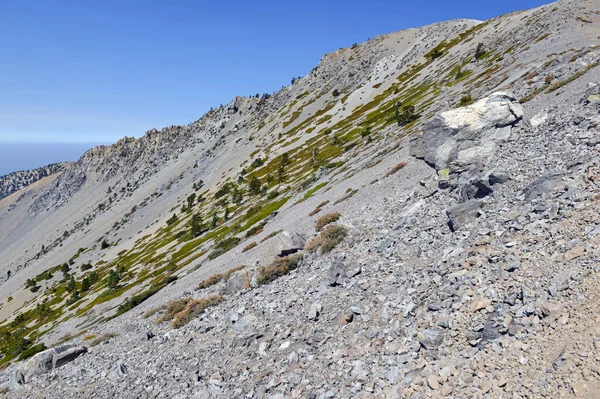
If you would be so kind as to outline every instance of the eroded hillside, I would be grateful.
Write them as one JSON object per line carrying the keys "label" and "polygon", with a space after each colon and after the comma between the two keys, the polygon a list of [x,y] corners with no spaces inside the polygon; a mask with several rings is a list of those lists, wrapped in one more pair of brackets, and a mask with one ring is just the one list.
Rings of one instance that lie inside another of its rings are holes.
{"label": "eroded hillside", "polygon": [[[586,83],[598,80],[600,6],[593,1],[564,1],[536,9],[510,14],[487,21],[457,20],[385,35],[324,56],[311,73],[278,92],[250,98],[239,97],[186,126],[174,126],[87,152],[79,161],[45,183],[32,185],[0,202],[1,307],[2,363],[6,365],[64,341],[87,346],[91,352],[55,372],[56,381],[36,376],[23,364],[12,364],[4,375],[10,387],[24,389],[31,398],[51,383],[55,396],[113,395],[124,397],[241,397],[390,397],[421,393],[495,395],[585,394],[597,387],[589,359],[576,359],[576,350],[562,352],[583,370],[581,381],[573,381],[569,368],[554,367],[559,379],[531,388],[526,382],[539,381],[543,359],[564,343],[564,336],[551,333],[575,318],[574,334],[586,319],[576,308],[593,309],[593,297],[579,294],[594,287],[595,178],[599,91]],[[545,353],[527,344],[546,340],[554,342]],[[591,351],[595,337],[584,337],[580,344]],[[134,389],[122,389],[128,382],[137,381]]]}

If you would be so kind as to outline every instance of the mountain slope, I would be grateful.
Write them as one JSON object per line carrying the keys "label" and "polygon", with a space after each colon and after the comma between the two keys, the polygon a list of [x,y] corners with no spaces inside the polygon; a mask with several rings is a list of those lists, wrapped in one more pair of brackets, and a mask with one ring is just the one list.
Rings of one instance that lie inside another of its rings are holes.
{"label": "mountain slope", "polygon": [[[5,362],[16,359],[24,349],[42,341],[49,346],[78,334],[75,342],[119,334],[56,373],[60,380],[25,376],[27,396],[34,397],[48,382],[55,396],[101,394],[201,397],[275,396],[357,397],[405,395],[430,390],[446,395],[470,392],[533,395],[580,390],[593,393],[592,375],[577,386],[567,368],[555,368],[564,385],[550,381],[534,390],[526,382],[540,380],[541,364],[528,365],[520,382],[513,372],[529,363],[527,342],[564,342],[565,334],[553,335],[568,308],[572,318],[585,320],[584,313],[573,313],[578,305],[593,308],[592,298],[576,297],[595,282],[590,266],[595,236],[578,237],[578,231],[594,231],[594,175],[598,160],[593,151],[597,126],[596,91],[586,83],[598,80],[598,6],[595,2],[563,2],[486,21],[458,20],[390,34],[326,55],[310,74],[271,96],[236,99],[187,126],[151,131],[140,139],[125,139],[112,146],[93,149],[56,177],[24,189],[18,201],[13,196],[0,201],[1,275],[11,274],[1,286],[3,328]],[[304,253],[298,270],[267,285],[257,284],[277,254],[298,251],[304,238],[314,237],[314,222],[321,214],[338,211],[349,236],[329,255]],[[168,331],[141,316],[147,311],[183,296],[198,299],[214,294],[227,297],[184,328]],[[226,283],[199,289],[200,281],[244,264]],[[110,381],[92,381],[82,370],[107,373]],[[534,350],[530,362],[552,354]],[[123,389],[131,381],[139,381],[135,388]],[[480,98],[472,107],[453,111]],[[506,363],[496,354],[506,350]],[[513,94],[490,95],[501,89]],[[4,375],[14,375],[15,364]]]}

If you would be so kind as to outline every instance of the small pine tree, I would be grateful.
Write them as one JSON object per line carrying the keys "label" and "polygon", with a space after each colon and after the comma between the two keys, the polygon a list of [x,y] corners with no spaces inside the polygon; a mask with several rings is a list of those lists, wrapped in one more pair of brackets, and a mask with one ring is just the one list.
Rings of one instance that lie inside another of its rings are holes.
{"label": "small pine tree", "polygon": [[88,291],[91,287],[91,285],[90,281],[88,277],[86,277],[82,280],[81,285],[81,291],[84,292]]}
{"label": "small pine tree", "polygon": [[282,184],[285,179],[285,169],[283,164],[280,164],[278,168],[278,184]]}
{"label": "small pine tree", "polygon": [[75,291],[76,287],[76,283],[72,275],[70,277],[66,285],[66,288],[67,292],[71,292]]}
{"label": "small pine tree", "polygon": [[189,223],[190,223],[190,234],[194,237],[198,237],[202,232],[202,224],[203,224],[201,215],[199,213],[195,213],[192,217]]}
{"label": "small pine tree", "polygon": [[213,229],[217,227],[218,226],[219,218],[216,212],[212,214],[213,215],[211,223],[211,228]]}
{"label": "small pine tree", "polygon": [[250,192],[252,195],[256,195],[260,194],[261,187],[261,183],[259,179],[253,176],[249,184],[249,188]]}
{"label": "small pine tree", "polygon": [[173,214],[171,218],[169,218],[166,222],[169,226],[177,222],[178,218],[176,214]]}
{"label": "small pine tree", "polygon": [[474,55],[477,60],[481,59],[482,58],[486,55],[487,52],[484,44],[480,42],[477,47]]}
{"label": "small pine tree", "polygon": [[195,202],[196,198],[196,194],[194,192],[187,197],[187,206],[190,211]]}
{"label": "small pine tree", "polygon": [[119,275],[115,270],[111,269],[108,274],[105,280],[105,285],[108,289],[112,291],[117,289],[120,281],[120,277]]}

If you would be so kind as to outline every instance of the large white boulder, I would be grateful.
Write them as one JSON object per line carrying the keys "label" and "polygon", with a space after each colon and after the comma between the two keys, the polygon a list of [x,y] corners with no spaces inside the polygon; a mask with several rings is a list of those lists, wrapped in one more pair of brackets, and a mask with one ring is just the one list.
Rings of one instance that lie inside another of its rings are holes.
{"label": "large white boulder", "polygon": [[509,138],[512,127],[522,119],[524,114],[522,106],[515,99],[512,95],[504,92],[496,92],[486,98],[480,100],[471,105],[441,113],[426,125],[424,133],[411,143],[411,152],[413,156],[424,160],[438,170],[447,168],[454,162],[462,165],[483,162],[493,156],[497,148],[497,144]]}

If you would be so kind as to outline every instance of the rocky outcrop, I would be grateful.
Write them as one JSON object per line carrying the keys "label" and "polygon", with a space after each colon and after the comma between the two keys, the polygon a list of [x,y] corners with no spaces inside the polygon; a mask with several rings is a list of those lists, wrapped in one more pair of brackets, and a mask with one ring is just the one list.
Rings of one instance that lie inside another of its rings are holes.
{"label": "rocky outcrop", "polygon": [[523,117],[523,108],[512,95],[504,92],[498,92],[469,106],[441,113],[426,125],[423,134],[411,142],[411,155],[423,160],[439,171],[447,168],[460,169],[473,164],[483,163],[495,154],[498,144],[509,138],[512,129]]}
{"label": "rocky outcrop", "polygon": [[275,237],[274,241],[274,245],[275,251],[278,256],[286,256],[297,252],[303,249],[306,242],[306,238],[300,234],[293,232],[287,231],[283,231]]}
{"label": "rocky outcrop", "polygon": [[37,354],[17,368],[14,374],[12,384],[13,387],[26,384],[32,376],[39,376],[51,372],[57,368],[72,361],[81,355],[87,353],[87,347],[74,344],[65,344],[50,349]]}
{"label": "rocky outcrop", "polygon": [[411,142],[411,155],[426,162],[438,171],[438,184],[440,188],[456,191],[461,204],[446,210],[449,219],[448,226],[454,231],[474,220],[481,205],[480,199],[493,193],[493,185],[504,183],[511,178],[505,171],[486,171],[486,164],[495,157],[499,145],[510,137],[513,127],[522,120],[524,113],[523,108],[512,95],[504,92],[497,92],[469,106],[441,113],[426,125],[424,133]]}
{"label": "rocky outcrop", "polygon": [[66,163],[54,163],[34,170],[14,172],[4,176],[0,177],[0,199],[4,198],[38,181],[48,176],[62,172],[68,164]]}

